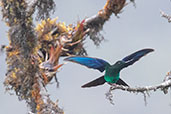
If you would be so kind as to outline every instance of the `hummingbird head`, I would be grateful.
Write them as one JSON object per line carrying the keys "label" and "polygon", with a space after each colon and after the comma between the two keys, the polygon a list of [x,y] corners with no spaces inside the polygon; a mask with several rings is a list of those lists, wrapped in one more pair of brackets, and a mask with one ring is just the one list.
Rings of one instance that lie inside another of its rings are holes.
{"label": "hummingbird head", "polygon": [[118,68],[122,68],[122,67],[125,63],[126,62],[119,60],[121,61],[117,61],[113,66],[117,67]]}

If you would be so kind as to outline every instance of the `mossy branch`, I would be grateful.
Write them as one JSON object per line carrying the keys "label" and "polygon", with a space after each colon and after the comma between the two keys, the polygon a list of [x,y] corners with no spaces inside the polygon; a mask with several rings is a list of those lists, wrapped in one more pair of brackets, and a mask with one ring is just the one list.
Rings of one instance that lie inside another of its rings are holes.
{"label": "mossy branch", "polygon": [[[9,26],[8,36],[9,40],[9,46],[4,46],[0,49],[6,49],[7,58],[6,56],[7,69],[6,78],[4,84],[5,85],[7,90],[14,90],[20,101],[21,100],[25,100],[28,105],[30,108],[32,113],[39,113],[41,114],[54,112],[55,113],[62,114],[63,112],[58,106],[58,105],[54,103],[50,100],[49,96],[45,90],[43,83],[40,83],[42,79],[41,76],[41,72],[39,68],[39,63],[38,59],[36,59],[38,48],[39,50],[37,36],[35,32],[34,27],[32,15],[34,13],[29,14],[28,10],[29,6],[25,0],[1,0],[1,4],[3,17],[8,27]],[[44,2],[41,0],[39,0],[39,4],[40,3]],[[47,0],[46,4],[47,2],[50,0]],[[33,12],[35,11],[34,9]]]}

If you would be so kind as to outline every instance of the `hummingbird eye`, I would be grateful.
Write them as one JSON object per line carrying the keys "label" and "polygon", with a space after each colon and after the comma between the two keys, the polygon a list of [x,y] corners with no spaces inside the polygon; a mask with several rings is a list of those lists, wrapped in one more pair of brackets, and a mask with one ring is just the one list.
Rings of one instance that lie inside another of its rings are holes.
{"label": "hummingbird eye", "polygon": [[122,61],[118,61],[117,64],[120,65],[122,64]]}

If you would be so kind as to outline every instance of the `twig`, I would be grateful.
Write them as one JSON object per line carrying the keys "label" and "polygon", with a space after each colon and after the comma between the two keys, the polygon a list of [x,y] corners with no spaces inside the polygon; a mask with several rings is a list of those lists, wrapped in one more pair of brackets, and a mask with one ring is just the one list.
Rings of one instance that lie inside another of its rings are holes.
{"label": "twig", "polygon": [[171,21],[171,16],[162,11],[160,11],[162,17],[166,18],[170,24]]}

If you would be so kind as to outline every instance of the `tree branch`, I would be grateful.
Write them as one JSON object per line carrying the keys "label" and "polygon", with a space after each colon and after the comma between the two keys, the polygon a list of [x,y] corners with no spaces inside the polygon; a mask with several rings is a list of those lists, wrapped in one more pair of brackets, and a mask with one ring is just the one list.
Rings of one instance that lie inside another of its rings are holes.
{"label": "tree branch", "polygon": [[[67,26],[63,23],[56,23],[56,19],[50,19],[49,16],[51,11],[54,10],[55,4],[53,0],[33,0],[29,5],[29,2],[25,0],[1,0],[3,18],[9,27],[8,35],[9,39],[9,46],[2,46],[0,51],[6,50],[7,58],[6,56],[7,69],[6,78],[4,84],[7,90],[14,90],[16,94],[20,100],[25,100],[31,110],[30,113],[48,114],[50,113],[59,114],[63,114],[63,110],[59,108],[57,103],[52,102],[45,87],[52,79],[55,75],[57,71],[63,64],[59,64],[59,58],[63,56],[74,55],[84,55],[87,53],[83,47],[85,36],[89,36],[93,41],[98,46],[102,39],[96,39],[97,34],[102,28],[105,22],[108,21],[113,12],[116,16],[122,10],[125,5],[125,0],[107,0],[106,4],[103,9],[99,11],[97,15],[78,23],[76,26],[69,25]],[[33,15],[36,9],[37,7],[38,13],[37,19],[44,19],[35,29],[33,22]],[[55,28],[55,31],[52,30]]]}
{"label": "tree branch", "polygon": [[87,34],[90,36],[91,41],[92,39],[94,43],[96,46],[100,46],[99,45],[104,39],[104,38],[99,32],[101,29],[102,31],[103,26],[106,21],[108,21],[112,14],[113,13],[117,16],[121,11],[126,4],[126,0],[107,0],[106,4],[105,4],[104,8],[99,11],[98,14],[86,19],[84,24],[84,28],[89,31],[88,32]]}
{"label": "tree branch", "polygon": [[112,100],[113,96],[112,91],[117,90],[121,90],[129,92],[138,93],[142,93],[144,96],[144,100],[146,105],[146,96],[149,96],[148,92],[149,93],[150,91],[154,91],[159,90],[164,92],[164,94],[167,94],[168,92],[169,87],[171,90],[171,72],[167,74],[163,82],[159,84],[151,86],[138,87],[132,88],[134,87],[129,87],[120,85],[116,85],[115,83],[115,85],[111,85],[110,89],[109,90],[106,94],[106,98],[110,101],[111,104],[113,104],[113,98]]}
{"label": "tree branch", "polygon": [[[42,80],[42,73],[40,69],[39,68],[39,59],[36,59],[37,55],[38,47],[38,42],[36,33],[34,29],[32,14],[28,15],[28,7],[29,7],[25,0],[1,0],[1,3],[3,18],[9,27],[8,35],[9,39],[9,46],[2,46],[1,48],[2,52],[6,48],[6,52],[7,56],[6,55],[7,70],[6,77],[4,83],[6,90],[14,90],[20,101],[21,100],[25,100],[31,110],[30,112],[33,113],[46,114],[48,113],[63,114],[63,110],[58,107],[58,104],[52,102],[44,86],[44,84]],[[46,1],[49,2],[49,0]],[[40,2],[43,0],[39,1]],[[34,9],[33,12],[35,11]]]}

